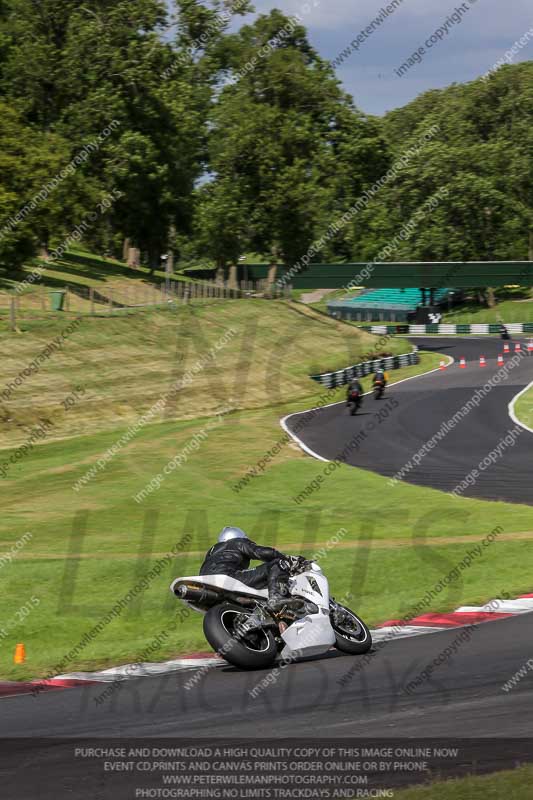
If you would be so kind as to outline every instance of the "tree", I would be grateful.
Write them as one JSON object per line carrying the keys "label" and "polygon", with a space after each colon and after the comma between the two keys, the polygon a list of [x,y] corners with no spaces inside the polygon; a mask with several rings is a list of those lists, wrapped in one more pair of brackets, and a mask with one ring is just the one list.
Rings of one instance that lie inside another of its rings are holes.
{"label": "tree", "polygon": [[18,112],[0,99],[0,264],[7,272],[10,277],[15,277],[22,263],[33,256],[51,227],[58,233],[68,227],[61,198],[66,193],[76,198],[76,186],[68,176],[61,188],[51,187],[50,178],[57,175],[69,146],[60,137],[51,134],[45,135],[24,124]]}
{"label": "tree", "polygon": [[[230,198],[231,235],[220,242],[218,257],[233,258],[238,247],[262,253],[279,252],[287,263],[296,262],[328,227],[337,208],[342,212],[367,181],[374,178],[386,160],[377,124],[356,111],[350,99],[341,89],[329,65],[320,58],[310,45],[302,25],[278,11],[271,11],[226,40],[227,65],[226,78],[212,111],[209,150],[213,182],[202,194],[203,206],[200,214],[203,219],[210,215],[213,230],[227,229],[229,213],[223,198]],[[329,252],[336,252],[332,241]]]}
{"label": "tree", "polygon": [[397,179],[382,189],[368,208],[364,218],[369,234],[362,253],[369,259],[394,238],[430,197],[443,189],[447,191],[434,211],[424,216],[409,237],[397,244],[392,260],[520,260],[528,258],[529,232],[533,229],[532,188],[533,134],[530,123],[533,112],[533,64],[527,63],[502,69],[491,78],[427,93],[403,108],[392,112],[385,119],[385,131],[396,158],[434,124],[439,131],[401,171]]}
{"label": "tree", "polygon": [[[214,3],[210,13],[194,0],[184,0],[178,4],[178,45],[163,41],[161,34],[168,26],[167,8],[163,0],[98,0],[89,6],[70,0],[9,0],[10,13],[6,25],[9,43],[2,89],[23,111],[26,120],[42,130],[56,132],[71,143],[71,157],[89,142],[97,142],[89,160],[79,169],[81,174],[107,192],[116,189],[121,196],[93,238],[112,238],[115,249],[121,252],[120,239],[128,237],[149,254],[151,267],[158,266],[160,253],[168,244],[169,230],[182,234],[189,231],[194,187],[205,166],[205,122],[212,89],[210,75],[216,65],[211,52],[223,31],[212,27],[213,16],[222,4]],[[193,47],[197,36],[210,24],[208,43],[209,57],[198,60],[199,47]],[[115,125],[111,136],[102,135],[111,122]]]}

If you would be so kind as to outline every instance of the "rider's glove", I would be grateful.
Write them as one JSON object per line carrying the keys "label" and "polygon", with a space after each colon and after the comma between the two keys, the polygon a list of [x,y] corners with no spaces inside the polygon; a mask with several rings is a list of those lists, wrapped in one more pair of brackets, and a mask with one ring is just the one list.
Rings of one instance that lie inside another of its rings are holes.
{"label": "rider's glove", "polygon": [[283,570],[290,572],[297,570],[302,568],[307,561],[303,556],[287,556],[280,561],[280,565]]}

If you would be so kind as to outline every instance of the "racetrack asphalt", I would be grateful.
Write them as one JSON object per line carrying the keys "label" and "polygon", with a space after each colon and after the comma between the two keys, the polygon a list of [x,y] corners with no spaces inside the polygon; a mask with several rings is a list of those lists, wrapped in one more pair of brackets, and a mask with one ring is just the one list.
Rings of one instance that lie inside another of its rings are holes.
{"label": "racetrack asphalt", "polygon": [[[177,744],[201,739],[207,742],[254,741],[260,739],[305,741],[307,737],[364,741],[382,737],[402,743],[436,738],[451,744],[472,736],[482,761],[484,751],[490,749],[490,769],[514,767],[520,748],[519,737],[531,737],[533,712],[533,671],[507,693],[501,688],[531,657],[532,614],[524,615],[479,625],[461,645],[451,660],[442,664],[413,692],[404,688],[451,645],[461,628],[407,639],[392,640],[372,652],[361,670],[356,669],[362,658],[332,653],[324,658],[293,664],[279,671],[276,680],[253,697],[250,693],[271,671],[240,672],[229,666],[208,670],[192,688],[185,688],[193,673],[173,673],[160,677],[129,680],[104,703],[94,702],[106,688],[102,683],[58,692],[12,697],[1,701],[0,736],[12,738],[0,745],[0,775],[3,798],[100,798],[135,797],[131,790],[135,776],[121,775],[120,791],[110,775],[106,776],[73,758],[73,744],[64,741],[76,736],[78,743],[102,737],[110,745],[110,737],[147,742],[149,737],[162,737]],[[531,738],[521,760],[533,760]],[[447,770],[461,772],[465,763],[450,763]],[[483,737],[498,737],[496,750]],[[411,783],[418,776],[406,775],[403,780]],[[104,785],[115,788],[104,793]]]}
{"label": "racetrack asphalt", "polygon": [[[352,418],[344,403],[328,406],[317,411],[293,414],[284,422],[312,452],[325,459],[341,461],[394,479],[408,463],[472,397],[499,369],[496,358],[503,350],[503,342],[493,338],[427,338],[410,339],[422,350],[438,352],[453,357],[456,361],[444,371],[439,370],[389,387],[384,398],[377,402],[372,396],[365,396],[362,409]],[[471,477],[466,488],[460,490],[461,496],[528,504],[533,504],[533,491],[531,480],[533,434],[523,428],[512,446],[502,443],[516,423],[509,416],[508,406],[515,396],[533,380],[533,356],[527,356],[527,342],[521,341],[522,349],[526,354],[519,364],[508,371],[507,377],[497,385],[459,422],[401,476],[401,480],[450,493],[477,469],[480,475]],[[500,450],[494,463],[485,468],[478,466],[498,446]],[[387,405],[387,416],[380,422],[375,419],[381,405]],[[506,363],[513,359],[515,342],[511,342],[512,352],[504,358]],[[485,355],[487,366],[481,367],[478,360]],[[463,370],[459,365],[462,356],[467,360]],[[394,485],[390,485],[389,500],[393,499]],[[342,457],[342,452],[351,442],[352,448]]]}
{"label": "racetrack asphalt", "polygon": [[186,688],[194,672],[169,673],[163,676],[128,680],[104,703],[94,701],[106,690],[106,683],[61,691],[5,698],[1,702],[0,737],[36,737],[163,736],[183,738],[219,737],[264,737],[425,736],[530,736],[533,731],[533,672],[507,694],[500,688],[531,656],[532,613],[478,625],[471,637],[460,646],[452,660],[436,668],[431,678],[409,694],[403,687],[412,680],[458,636],[459,628],[411,638],[391,640],[373,649],[360,672],[357,667],[362,658],[343,655],[333,650],[325,657],[292,664],[281,670],[275,681],[254,696],[250,693],[272,670],[241,672],[229,665],[206,670],[192,688]]}

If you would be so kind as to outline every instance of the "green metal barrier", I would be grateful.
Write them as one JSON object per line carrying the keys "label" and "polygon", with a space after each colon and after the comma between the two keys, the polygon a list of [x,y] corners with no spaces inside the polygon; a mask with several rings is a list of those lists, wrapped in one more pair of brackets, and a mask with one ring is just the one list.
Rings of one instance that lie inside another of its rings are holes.
{"label": "green metal barrier", "polygon": [[346,384],[355,377],[361,378],[374,372],[378,366],[388,371],[399,369],[406,366],[418,364],[420,360],[418,351],[415,350],[410,353],[371,360],[357,364],[347,368],[333,372],[310,376],[314,380],[320,383],[327,388],[336,388]]}
{"label": "green metal barrier", "polygon": [[[310,263],[307,267],[298,262],[293,265],[279,265],[277,272],[278,285],[292,285],[295,289],[340,288],[362,286],[369,288],[446,288],[451,286],[455,288],[494,287],[509,285],[533,286],[533,261],[506,261],[502,262],[398,262],[326,264]],[[268,279],[270,264],[238,264],[238,281],[256,281]]]}

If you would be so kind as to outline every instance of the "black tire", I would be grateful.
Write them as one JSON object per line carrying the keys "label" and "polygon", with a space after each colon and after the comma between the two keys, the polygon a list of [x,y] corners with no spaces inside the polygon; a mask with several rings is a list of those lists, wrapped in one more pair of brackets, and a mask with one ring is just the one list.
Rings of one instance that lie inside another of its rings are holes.
{"label": "black tire", "polygon": [[355,655],[360,655],[368,652],[372,646],[372,637],[369,629],[364,621],[348,608],[338,606],[346,616],[350,618],[350,624],[341,624],[335,618],[335,611],[330,614],[331,624],[335,633],[337,649],[348,654]]}
{"label": "black tire", "polygon": [[229,602],[214,606],[208,610],[204,617],[203,628],[206,639],[216,652],[230,663],[242,669],[251,669],[265,667],[272,665],[276,658],[278,651],[274,636],[270,630],[251,633],[240,640],[234,638],[232,634],[233,626],[239,615],[250,615],[250,612],[235,604]]}

